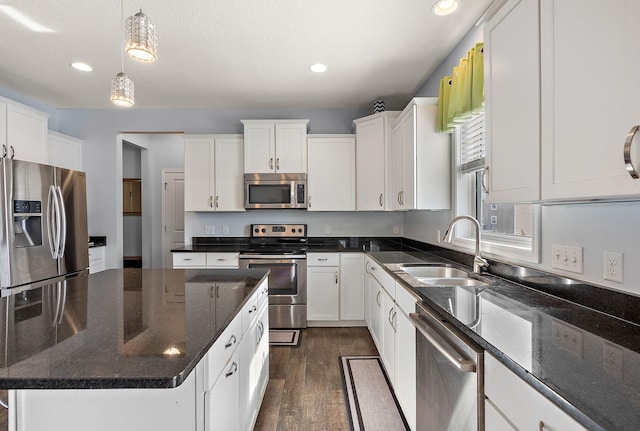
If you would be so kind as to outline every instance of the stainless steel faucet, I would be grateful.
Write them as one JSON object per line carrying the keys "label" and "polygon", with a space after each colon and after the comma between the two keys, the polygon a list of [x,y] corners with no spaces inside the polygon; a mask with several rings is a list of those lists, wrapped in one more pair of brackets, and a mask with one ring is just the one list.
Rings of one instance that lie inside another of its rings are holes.
{"label": "stainless steel faucet", "polygon": [[477,274],[481,273],[483,269],[488,269],[489,265],[488,261],[480,256],[481,229],[480,225],[477,219],[471,216],[465,215],[461,215],[452,219],[442,240],[446,242],[451,242],[454,225],[460,220],[465,219],[471,221],[475,226],[475,253],[473,263],[473,272]]}

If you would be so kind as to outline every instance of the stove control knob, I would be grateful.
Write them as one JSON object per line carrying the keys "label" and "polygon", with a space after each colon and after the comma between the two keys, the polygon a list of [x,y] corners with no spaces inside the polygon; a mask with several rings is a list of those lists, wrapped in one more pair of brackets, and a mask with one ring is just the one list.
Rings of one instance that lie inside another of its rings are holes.
{"label": "stove control knob", "polygon": [[299,233],[302,233],[302,229],[300,227],[298,230]]}
{"label": "stove control knob", "polygon": [[264,228],[262,228],[261,231],[262,233],[266,233],[266,229]]}
{"label": "stove control knob", "polygon": [[258,227],[257,229],[256,227],[254,230],[255,233],[258,233],[259,231]]}
{"label": "stove control knob", "polygon": [[296,232],[295,228],[292,228],[292,233],[295,233]]}

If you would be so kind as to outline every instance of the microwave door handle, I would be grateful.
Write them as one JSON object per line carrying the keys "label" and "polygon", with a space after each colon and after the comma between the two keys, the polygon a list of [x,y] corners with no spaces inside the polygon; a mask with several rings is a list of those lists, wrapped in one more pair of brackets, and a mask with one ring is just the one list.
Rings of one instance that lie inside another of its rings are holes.
{"label": "microwave door handle", "polygon": [[64,257],[64,254],[66,245],[67,233],[67,229],[66,210],[62,193],[60,186],[58,186],[57,189],[61,216],[60,214],[60,225],[61,235],[59,249],[58,253],[60,258]]}

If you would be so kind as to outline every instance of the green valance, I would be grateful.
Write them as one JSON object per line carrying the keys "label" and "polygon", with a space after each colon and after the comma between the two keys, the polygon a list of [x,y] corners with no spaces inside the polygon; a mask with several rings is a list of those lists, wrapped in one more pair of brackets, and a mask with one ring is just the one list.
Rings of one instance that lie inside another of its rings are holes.
{"label": "green valance", "polygon": [[441,78],[440,85],[437,126],[437,131],[443,133],[452,132],[455,126],[464,122],[483,110],[484,104],[484,60],[483,43],[479,42],[467,52],[467,58],[461,58],[459,64],[453,68],[452,75]]}

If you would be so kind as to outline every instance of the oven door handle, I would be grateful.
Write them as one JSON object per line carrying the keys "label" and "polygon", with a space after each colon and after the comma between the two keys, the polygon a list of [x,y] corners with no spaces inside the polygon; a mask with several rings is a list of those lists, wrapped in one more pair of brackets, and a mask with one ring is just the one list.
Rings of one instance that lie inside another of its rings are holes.
{"label": "oven door handle", "polygon": [[474,361],[462,358],[459,354],[455,353],[452,346],[447,346],[438,341],[429,331],[429,325],[424,322],[419,313],[410,313],[411,322],[418,331],[423,336],[453,365],[462,373],[472,373],[476,371],[476,366]]}
{"label": "oven door handle", "polygon": [[240,260],[245,259],[250,259],[271,260],[295,259],[306,259],[306,255],[281,255],[259,254],[240,254],[239,257]]}

